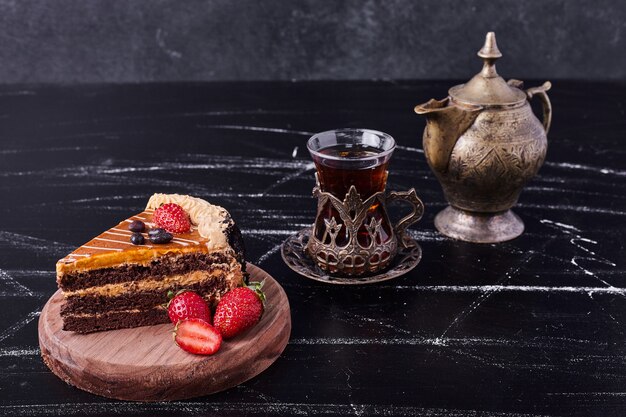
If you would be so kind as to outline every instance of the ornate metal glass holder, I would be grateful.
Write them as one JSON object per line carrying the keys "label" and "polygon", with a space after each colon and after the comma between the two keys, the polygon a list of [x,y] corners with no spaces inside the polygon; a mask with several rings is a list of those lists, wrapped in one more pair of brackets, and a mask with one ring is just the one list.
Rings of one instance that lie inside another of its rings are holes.
{"label": "ornate metal glass holder", "polygon": [[[406,234],[407,227],[416,222],[422,217],[424,208],[423,204],[416,194],[415,188],[404,192],[391,192],[386,196],[384,191],[378,192],[363,200],[354,186],[351,186],[343,201],[330,193],[322,191],[316,173],[316,186],[313,190],[313,194],[318,200],[316,221],[306,247],[307,253],[324,272],[350,277],[380,272],[389,266],[398,251],[398,245],[407,248],[416,244],[414,240],[410,239]],[[386,203],[397,200],[407,201],[412,207],[412,212],[403,218],[394,226],[388,220]],[[327,215],[329,204],[338,217]],[[341,232],[342,239],[337,239]],[[316,230],[322,226],[324,230]]]}
{"label": "ornate metal glass holder", "polygon": [[311,228],[307,227],[288,237],[282,245],[281,250],[281,256],[287,266],[295,272],[309,279],[330,284],[339,285],[360,285],[377,283],[397,278],[407,273],[416,267],[420,262],[422,253],[419,244],[413,240],[411,246],[407,248],[403,248],[400,244],[398,248],[398,253],[391,263],[388,268],[381,272],[356,277],[334,276],[322,271],[306,252],[306,247],[308,243],[311,232]]}

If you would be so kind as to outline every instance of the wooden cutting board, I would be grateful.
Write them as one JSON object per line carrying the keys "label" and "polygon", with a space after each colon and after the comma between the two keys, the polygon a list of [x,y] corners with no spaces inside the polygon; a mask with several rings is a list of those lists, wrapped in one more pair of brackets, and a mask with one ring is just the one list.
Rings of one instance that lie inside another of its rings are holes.
{"label": "wooden cutting board", "polygon": [[230,388],[249,380],[269,367],[281,354],[288,342],[291,329],[291,318],[288,300],[282,287],[267,273],[254,265],[247,265],[251,281],[265,281],[266,309],[260,322],[247,332],[223,343],[219,351],[214,356],[199,356],[185,352],[176,345],[172,338],[173,324],[167,324],[101,332],[84,335],[63,331],[60,309],[63,298],[61,292],[57,291],[44,306],[39,321],[39,341],[43,360],[54,373],[68,383],[86,391],[110,398],[139,401],[160,401],[184,399],[206,395]]}

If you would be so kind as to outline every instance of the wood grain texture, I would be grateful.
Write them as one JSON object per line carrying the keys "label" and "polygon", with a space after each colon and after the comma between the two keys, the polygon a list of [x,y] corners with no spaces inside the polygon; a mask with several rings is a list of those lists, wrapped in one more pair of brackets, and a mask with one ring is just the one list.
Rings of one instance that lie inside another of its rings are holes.
{"label": "wood grain texture", "polygon": [[172,340],[173,324],[168,324],[101,332],[84,335],[62,330],[62,320],[59,313],[63,298],[61,292],[57,291],[43,308],[39,321],[39,338],[41,351],[44,361],[55,374],[68,383],[89,392],[111,398],[138,401],[159,401],[185,399],[209,394],[230,388],[248,380],[265,370],[280,356],[288,341],[291,329],[291,320],[288,300],[282,287],[268,274],[259,268],[249,264],[250,278],[254,281],[265,281],[264,289],[267,297],[266,309],[260,322],[249,331],[229,341],[224,341],[218,353],[212,356],[193,355],[182,350]]}

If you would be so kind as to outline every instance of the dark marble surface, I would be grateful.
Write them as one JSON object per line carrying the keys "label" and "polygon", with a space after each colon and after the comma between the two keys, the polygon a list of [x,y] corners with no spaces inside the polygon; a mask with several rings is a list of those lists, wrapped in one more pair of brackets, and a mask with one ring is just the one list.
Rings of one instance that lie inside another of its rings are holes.
{"label": "dark marble surface", "polygon": [[124,1],[94,0],[0,0],[0,83],[29,82],[127,82],[233,80],[403,79],[470,79],[482,66],[476,56],[488,31],[495,31],[504,57],[499,65],[503,74],[511,78],[590,79],[626,79],[626,37],[624,33],[626,2],[610,0],[419,0],[278,0],[266,1],[242,0],[235,2],[220,0],[146,0]]}
{"label": "dark marble surface", "polygon": [[[626,258],[626,163],[625,126],[626,84],[559,82],[551,92],[555,112],[546,165],[523,193],[516,211],[527,224],[524,236],[500,245],[476,245],[445,239],[434,230],[433,217],[445,204],[440,188],[426,165],[420,141],[424,120],[411,112],[416,103],[444,96],[450,83],[406,82],[244,83],[39,87],[0,87],[0,415],[298,415],[559,416],[618,416],[626,414]],[[249,260],[271,273],[285,288],[292,306],[293,332],[283,356],[263,374],[240,386],[209,397],[173,403],[146,404],[119,402],[90,395],[63,383],[40,361],[36,325],[41,307],[56,289],[54,267],[56,260],[101,231],[141,209],[152,192],[190,193],[227,207],[240,224],[249,249]],[[335,287],[307,280],[285,267],[278,252],[283,239],[311,223],[316,207],[311,195],[313,168],[304,144],[312,132],[345,126],[374,128],[393,134],[399,145],[390,165],[389,189],[416,187],[427,207],[425,217],[411,232],[423,248],[423,261],[405,277],[373,286]]]}

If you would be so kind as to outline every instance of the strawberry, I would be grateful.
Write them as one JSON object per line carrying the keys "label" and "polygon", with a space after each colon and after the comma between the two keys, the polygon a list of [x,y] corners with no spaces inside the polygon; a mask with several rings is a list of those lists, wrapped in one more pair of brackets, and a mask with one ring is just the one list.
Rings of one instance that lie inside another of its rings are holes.
{"label": "strawberry", "polygon": [[222,342],[222,336],[216,329],[204,320],[195,318],[181,320],[177,324],[174,331],[174,339],[179,347],[188,352],[201,355],[211,355],[218,351]]}
{"label": "strawberry", "polygon": [[175,324],[184,319],[198,318],[210,323],[211,321],[211,313],[207,302],[199,295],[191,291],[185,290],[181,290],[175,295],[171,291],[167,294],[171,299],[167,305],[168,314],[171,322]]}
{"label": "strawberry", "polygon": [[189,216],[180,205],[172,203],[162,205],[155,210],[152,217],[153,222],[160,227],[171,233],[186,233],[190,231],[191,227]]}
{"label": "strawberry", "polygon": [[264,305],[265,297],[261,289],[263,283],[253,282],[247,286],[235,288],[224,295],[220,301],[216,309],[213,323],[215,327],[222,335],[226,339],[231,338],[255,325],[260,319],[264,310]]}

